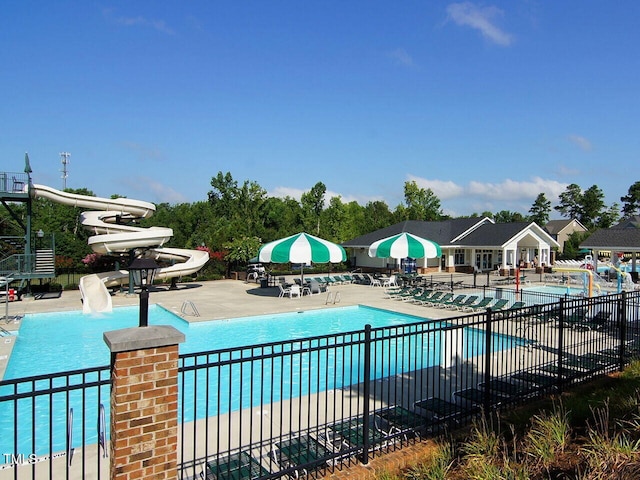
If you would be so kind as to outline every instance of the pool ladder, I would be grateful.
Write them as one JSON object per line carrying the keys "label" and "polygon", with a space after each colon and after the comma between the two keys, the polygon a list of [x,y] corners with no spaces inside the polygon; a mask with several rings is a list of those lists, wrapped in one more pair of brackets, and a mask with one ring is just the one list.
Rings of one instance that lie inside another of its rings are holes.
{"label": "pool ladder", "polygon": [[199,317],[200,315],[195,305],[192,301],[187,300],[183,302],[181,310],[181,313],[185,315],[190,315],[194,316]]}
{"label": "pool ladder", "polygon": [[341,299],[340,293],[339,291],[335,292],[329,291],[325,302],[325,306],[327,304],[333,304],[340,303]]}
{"label": "pool ladder", "polygon": [[2,327],[0,327],[0,337],[3,337],[12,336],[12,333]]}

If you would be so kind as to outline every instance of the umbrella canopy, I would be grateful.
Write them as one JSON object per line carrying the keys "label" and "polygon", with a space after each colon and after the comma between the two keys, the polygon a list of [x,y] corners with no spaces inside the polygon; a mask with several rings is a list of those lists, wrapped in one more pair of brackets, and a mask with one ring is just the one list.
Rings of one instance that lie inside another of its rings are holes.
{"label": "umbrella canopy", "polygon": [[368,253],[370,257],[403,259],[408,257],[411,258],[432,258],[441,256],[442,252],[440,246],[434,242],[405,232],[390,237],[379,240],[371,244]]}
{"label": "umbrella canopy", "polygon": [[303,232],[298,234],[268,243],[262,246],[258,253],[258,261],[265,263],[285,263],[289,262],[302,264],[315,263],[338,263],[347,260],[346,252],[342,246],[336,244]]}

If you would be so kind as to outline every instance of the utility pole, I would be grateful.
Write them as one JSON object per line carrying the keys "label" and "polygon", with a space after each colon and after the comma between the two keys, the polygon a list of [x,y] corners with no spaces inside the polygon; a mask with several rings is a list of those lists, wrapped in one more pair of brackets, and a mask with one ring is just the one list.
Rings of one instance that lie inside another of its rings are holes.
{"label": "utility pole", "polygon": [[69,158],[71,154],[67,152],[63,152],[61,153],[60,154],[61,158],[61,162],[63,166],[62,173],[63,186],[63,190],[67,189],[66,188],[66,181],[68,177],[67,166],[70,162]]}

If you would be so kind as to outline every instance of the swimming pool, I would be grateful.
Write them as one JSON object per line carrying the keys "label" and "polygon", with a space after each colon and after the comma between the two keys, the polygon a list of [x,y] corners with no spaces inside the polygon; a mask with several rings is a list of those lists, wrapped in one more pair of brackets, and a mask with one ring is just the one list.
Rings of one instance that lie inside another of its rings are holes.
{"label": "swimming pool", "polygon": [[[189,372],[179,377],[184,406],[179,413],[182,422],[258,405],[266,398],[273,402],[348,385],[362,378],[360,349],[345,346],[313,361],[300,354],[285,356],[265,369],[263,360],[244,368],[238,364],[222,369],[214,376]],[[149,325],[171,325],[185,334],[186,342],[180,345],[180,354],[186,354],[362,330],[366,323],[374,328],[405,325],[425,321],[424,318],[368,307],[357,306],[249,317],[218,321],[189,323],[158,306],[151,306],[149,314]],[[109,365],[110,354],[103,338],[104,331],[138,326],[138,307],[117,308],[110,314],[86,316],[80,312],[28,315],[23,319],[5,378],[13,378]],[[29,398],[20,404],[21,430],[29,431],[35,423],[36,437],[43,440],[34,447],[37,455],[49,452],[48,428],[54,425],[52,451],[64,450],[66,443],[66,418],[69,407],[84,415],[88,424],[94,425],[98,414],[98,393],[109,417],[109,388],[105,387],[90,389],[83,397],[81,390],[54,397],[52,409],[46,396],[36,400],[34,409]],[[418,343],[412,335],[388,347],[402,353],[389,355],[390,361],[377,365],[372,378],[381,378],[409,368],[406,364],[413,358],[425,359],[420,365],[412,364],[410,368],[425,368],[439,359],[443,332],[432,332]],[[32,452],[31,438],[21,437],[15,449],[12,436],[14,413],[11,404],[0,405],[0,451]],[[74,443],[97,443],[97,431],[74,423],[73,430]],[[472,328],[464,328],[464,342],[485,344],[477,339],[484,333]],[[200,406],[205,403],[202,397],[208,389],[214,391],[221,389],[226,393],[208,398],[206,411]],[[494,336],[494,349],[504,349],[506,336]],[[292,384],[272,388],[274,378],[279,377]],[[241,389],[229,386],[232,378],[240,381]],[[296,378],[288,377],[283,372],[301,372]],[[310,376],[319,372],[318,382],[309,381]],[[271,355],[270,346],[262,354]],[[261,392],[258,397],[246,392]]]}

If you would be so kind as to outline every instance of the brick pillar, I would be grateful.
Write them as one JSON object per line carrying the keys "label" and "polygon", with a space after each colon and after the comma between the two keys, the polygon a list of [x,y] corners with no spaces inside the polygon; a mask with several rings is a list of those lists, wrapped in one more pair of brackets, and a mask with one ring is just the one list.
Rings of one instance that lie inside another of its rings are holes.
{"label": "brick pillar", "polygon": [[177,475],[178,389],[177,385],[178,365],[178,345],[185,340],[184,334],[169,326],[148,326],[105,332],[104,339],[111,351],[110,480],[156,479],[176,479]]}

